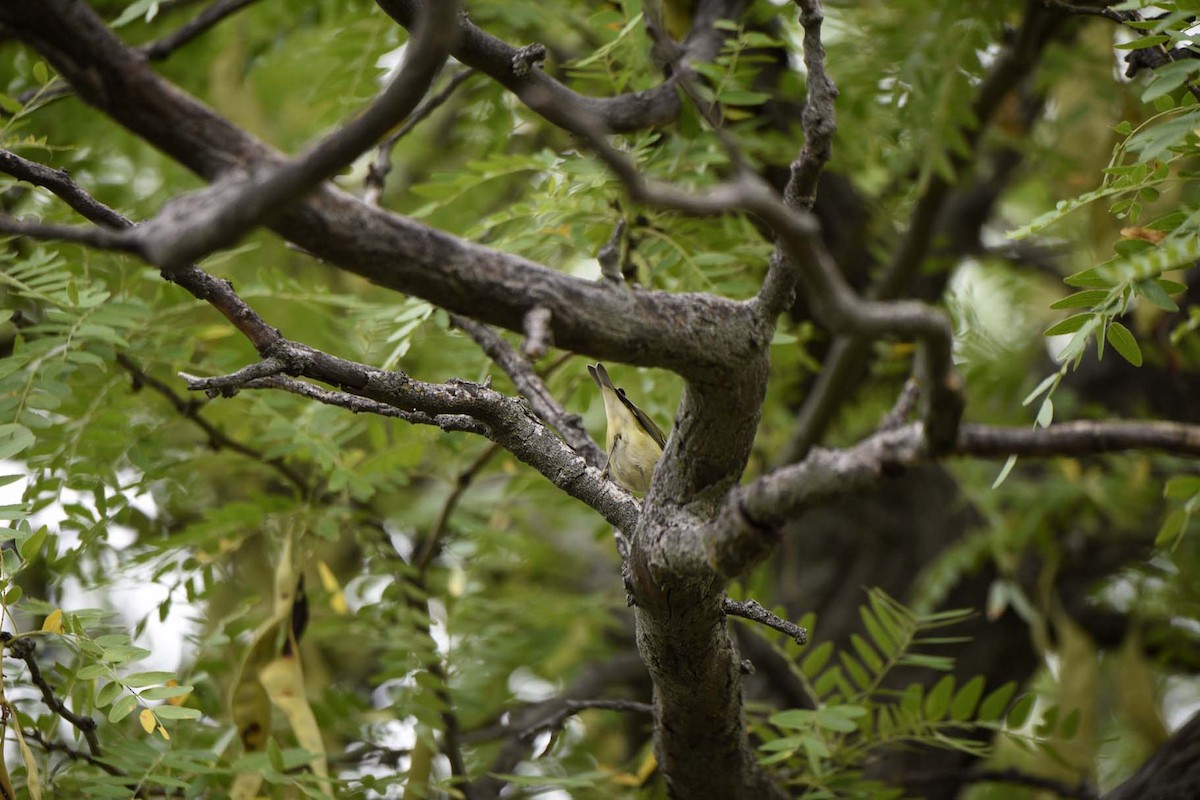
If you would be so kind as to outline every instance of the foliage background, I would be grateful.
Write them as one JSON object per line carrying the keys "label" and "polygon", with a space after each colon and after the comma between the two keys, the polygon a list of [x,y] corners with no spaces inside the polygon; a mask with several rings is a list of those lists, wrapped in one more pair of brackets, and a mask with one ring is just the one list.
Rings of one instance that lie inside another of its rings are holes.
{"label": "foliage background", "polygon": [[[105,757],[119,776],[61,756],[48,742],[83,750],[79,736],[40,702],[22,662],[6,661],[6,694],[21,726],[45,739],[34,755],[48,796],[128,796],[130,787],[220,796],[241,773],[262,773],[276,792],[319,792],[321,783],[294,769],[296,734],[275,715],[277,748],[242,762],[226,706],[256,630],[273,614],[272,580],[288,545],[306,584],[311,622],[300,643],[308,696],[343,797],[415,788],[416,761],[444,735],[450,700],[462,732],[485,730],[507,711],[556,694],[604,662],[611,696],[647,700],[646,677],[616,667],[632,647],[632,626],[610,530],[596,514],[483,441],[261,391],[215,400],[186,395],[176,373],[226,374],[256,355],[214,311],[136,260],[80,247],[11,238],[0,253],[6,322],[0,390],[10,485],[24,491],[5,509],[16,548],[3,551],[7,630],[35,632],[60,608],[62,632],[35,636],[43,671],[69,707],[98,719]],[[859,285],[896,250],[913,208],[937,180],[995,189],[980,222],[943,229],[923,265],[923,285],[951,309],[971,421],[1028,424],[1046,407],[1021,401],[1057,368],[1042,332],[1062,315],[1048,306],[1068,293],[1062,278],[1151,246],[1136,230],[1159,229],[1180,244],[1172,268],[1194,259],[1193,103],[1179,83],[1143,104],[1146,82],[1115,79],[1114,25],[1073,19],[975,142],[972,106],[981,82],[1029,8],[1022,2],[827,3],[827,62],[840,87],[839,126],[823,212],[831,248],[856,246]],[[797,617],[816,610],[809,653],[824,642],[855,648],[839,618],[882,599],[863,590],[878,585],[921,616],[962,606],[962,587],[972,587],[973,637],[995,639],[986,652],[1031,651],[1011,678],[1039,702],[1033,747],[1003,744],[993,762],[1064,781],[1118,785],[1200,704],[1195,678],[1200,550],[1186,523],[1198,491],[1195,461],[1146,454],[1020,463],[997,489],[998,463],[961,461],[907,479],[892,528],[869,516],[874,499],[803,523],[776,558],[733,588]],[[594,256],[621,217],[630,222],[640,279],[647,288],[750,297],[760,284],[772,246],[745,215],[702,220],[629,205],[618,181],[566,134],[542,123],[494,82],[474,75],[397,146],[382,204],[434,227],[582,276],[600,278]],[[286,153],[338,125],[379,91],[407,37],[393,21],[366,0],[256,3],[157,66],[166,77]],[[433,381],[492,378],[506,395],[516,390],[442,310],[370,285],[260,232],[203,263],[288,336],[325,351]],[[71,97],[56,97],[52,74],[34,52],[8,40],[0,64],[4,148],[58,168],[134,221],[151,217],[168,198],[199,185],[193,176]],[[1093,309],[1100,326],[1120,316],[1137,341],[1141,374],[1090,348],[1053,389],[1054,419],[1137,417],[1197,421],[1195,311],[1158,308],[1140,286],[1132,301]],[[609,95],[658,83],[636,2],[471,2],[471,19],[508,43],[545,43],[548,70],[587,94]],[[739,20],[739,39],[705,72],[743,151],[763,168],[793,159],[801,134],[784,112],[803,97],[793,10],[760,1]],[[663,796],[662,783],[647,777],[649,718],[590,710],[541,741],[519,770],[576,797]],[[767,667],[748,683],[750,727],[766,742],[806,731],[782,752],[815,796],[883,796],[887,762],[840,745],[841,722],[775,714],[792,706]],[[747,478],[779,464],[829,339],[801,314],[779,326],[770,387]],[[701,189],[726,174],[721,145],[690,108],[676,124],[628,135],[626,144],[645,173]],[[872,430],[909,373],[910,348],[894,341],[879,345],[863,387],[841,407],[825,443],[849,444]],[[182,23],[193,4],[93,2],[131,44],[151,41]],[[604,414],[580,358],[546,359],[549,390],[599,438]],[[682,384],[674,375],[610,366],[615,379],[660,424],[673,419]],[[1031,226],[1020,246],[1005,235],[1114,176],[1113,148],[1135,171],[1115,210],[1106,199]],[[75,222],[50,194],[0,175],[4,212]],[[466,750],[472,775],[491,770],[505,739],[497,735]],[[911,737],[970,749],[968,730],[927,727]],[[962,790],[971,798],[1034,796],[1036,789],[986,785]],[[776,637],[771,663],[803,664],[801,649]],[[147,663],[193,689],[176,707],[164,675],[145,676]],[[141,705],[153,706],[169,740],[138,725]],[[1181,120],[1165,134],[1128,145],[1125,135]],[[366,159],[336,182],[361,192]],[[433,784],[447,791],[448,764],[436,757]],[[890,558],[909,567],[904,578],[879,572]],[[28,767],[10,753],[14,781],[28,781]],[[937,679],[900,671],[895,687]],[[874,715],[887,693],[858,697]],[[422,569],[413,562],[431,540],[434,558]],[[958,519],[942,540],[922,532]],[[952,697],[977,674],[961,668]],[[762,73],[788,67],[767,87]]]}

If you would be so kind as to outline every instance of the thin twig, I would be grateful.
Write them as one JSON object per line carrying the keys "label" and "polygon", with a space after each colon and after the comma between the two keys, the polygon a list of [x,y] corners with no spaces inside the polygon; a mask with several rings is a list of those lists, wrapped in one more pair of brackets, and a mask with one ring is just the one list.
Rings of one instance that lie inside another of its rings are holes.
{"label": "thin twig", "polygon": [[441,549],[449,530],[449,523],[463,496],[484,468],[502,449],[497,444],[490,444],[480,455],[458,474],[451,492],[444,502],[440,514],[432,532],[424,538],[411,565],[423,575]]}
{"label": "thin twig", "polygon": [[769,627],[790,637],[799,645],[807,645],[808,633],[806,629],[776,615],[754,600],[737,601],[727,597],[723,601],[723,610],[728,615],[740,617]]}
{"label": "thin twig", "polygon": [[12,639],[9,634],[5,645],[12,656],[25,662],[29,671],[31,682],[41,690],[44,703],[55,713],[80,731],[87,743],[92,756],[98,758],[102,757],[102,750],[96,732],[96,722],[92,718],[75,713],[56,696],[53,689],[41,673],[40,667],[35,657],[35,642],[29,638]]}
{"label": "thin twig", "polygon": [[365,188],[364,201],[373,205],[378,205],[385,186],[387,176],[392,170],[391,160],[393,151],[398,141],[412,131],[421,122],[447,101],[464,82],[478,73],[471,69],[465,69],[454,74],[440,92],[424,101],[409,116],[401,127],[381,143],[377,149],[375,159],[368,168],[364,183]]}
{"label": "thin twig", "polygon": [[258,1],[256,0],[216,0],[177,30],[139,49],[152,61],[164,59],[178,49],[196,38],[233,13]]}
{"label": "thin twig", "polygon": [[135,391],[143,387],[149,387],[166,399],[179,414],[197,426],[207,437],[209,447],[215,450],[231,450],[272,468],[296,488],[304,498],[313,496],[313,488],[303,476],[280,458],[271,457],[230,437],[200,414],[202,405],[194,400],[185,398],[165,383],[152,376],[125,353],[117,353],[116,362],[130,374]]}
{"label": "thin twig", "polygon": [[649,714],[654,714],[653,704],[643,702],[619,699],[596,699],[592,700],[563,700],[561,706],[548,716],[524,728],[518,736],[527,741],[545,731],[559,729],[568,718],[588,709],[598,709]]}
{"label": "thin twig", "polygon": [[519,392],[529,403],[534,414],[548,425],[559,431],[565,441],[592,466],[599,468],[605,458],[603,452],[586,431],[581,416],[567,412],[549,390],[530,362],[519,353],[494,329],[489,326],[465,316],[453,314],[449,317],[453,325],[467,333],[480,347],[511,379]]}

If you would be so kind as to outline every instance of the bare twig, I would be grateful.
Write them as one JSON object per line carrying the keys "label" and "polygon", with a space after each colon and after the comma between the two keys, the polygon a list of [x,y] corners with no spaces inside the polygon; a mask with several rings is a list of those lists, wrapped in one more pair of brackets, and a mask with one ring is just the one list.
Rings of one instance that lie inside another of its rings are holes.
{"label": "bare twig", "polygon": [[92,756],[98,758],[102,757],[102,751],[96,732],[96,722],[92,718],[75,713],[56,696],[52,688],[41,672],[40,667],[35,657],[35,642],[28,637],[14,639],[6,632],[5,646],[12,656],[25,662],[30,674],[30,680],[41,692],[43,701],[52,711],[72,725],[83,735]]}
{"label": "bare twig", "polygon": [[599,264],[603,278],[616,284],[621,284],[625,280],[623,255],[627,222],[622,216],[617,221],[611,236],[599,250],[596,257]]}
{"label": "bare twig", "polygon": [[397,131],[389,136],[377,149],[376,157],[368,169],[364,182],[365,189],[364,201],[370,204],[378,205],[388,176],[392,168],[391,162],[392,153],[398,141],[412,131],[415,127],[449,99],[458,87],[477,73],[473,70],[467,69],[456,73],[438,93],[424,101],[409,116]]}
{"label": "bare twig", "polygon": [[825,70],[825,53],[821,39],[821,28],[824,18],[820,0],[794,0],[799,9],[799,19],[804,32],[803,42],[804,60],[807,72],[806,102],[802,114],[802,123],[805,134],[805,143],[799,159],[792,164],[790,177],[784,195],[785,203],[794,208],[811,210],[815,197],[820,173],[831,156],[833,136],[836,130],[835,101],[838,95],[837,87]]}
{"label": "bare twig", "polygon": [[451,492],[444,502],[443,506],[433,530],[422,541],[411,564],[419,573],[423,574],[441,550],[442,546],[449,531],[449,522],[465,493],[484,468],[501,449],[498,445],[492,444],[482,451],[478,457],[458,474]]}
{"label": "bare twig", "polygon": [[260,362],[249,365],[231,374],[204,378],[180,372],[179,377],[184,380],[190,391],[203,391],[210,398],[235,396],[241,388],[256,380],[273,376],[286,372],[289,368],[287,362],[277,358],[269,358]]}
{"label": "bare twig", "polygon": [[1062,0],[1041,0],[1045,6],[1066,12],[1071,14],[1099,16],[1118,23],[1122,23],[1139,20],[1140,16],[1137,11],[1118,10],[1105,6],[1085,6],[1069,3]]}
{"label": "bare twig", "polygon": [[35,743],[48,752],[57,752],[62,753],[72,760],[84,761],[97,767],[110,775],[121,777],[127,774],[124,771],[94,756],[63,743],[49,740],[44,737],[40,731],[35,728],[26,728],[22,730],[22,734],[27,740]]}
{"label": "bare twig", "polygon": [[197,401],[184,398],[168,385],[149,374],[126,353],[117,353],[116,362],[130,374],[135,391],[143,387],[149,387],[166,399],[179,414],[200,428],[207,437],[209,447],[215,450],[231,450],[272,468],[291,484],[305,497],[311,496],[314,490],[307,480],[280,458],[271,457],[230,437],[199,414],[202,407]]}
{"label": "bare twig", "polygon": [[6,215],[0,214],[0,234],[11,234],[41,240],[52,240],[76,243],[98,249],[122,252],[139,252],[139,243],[136,237],[127,232],[89,225],[63,225],[16,218]]}
{"label": "bare twig", "polygon": [[230,15],[245,7],[257,2],[257,0],[216,0],[179,29],[140,49],[152,61],[164,59],[178,49],[196,38]]}
{"label": "bare twig", "polygon": [[[836,130],[835,102],[838,94],[837,87],[825,70],[825,53],[821,38],[821,28],[824,18],[820,0],[795,0],[804,34],[802,47],[807,74],[806,101],[801,117],[805,140],[800,157],[791,163],[789,179],[783,193],[783,201],[790,208],[806,212],[811,211],[815,200],[820,174],[831,155],[833,136]],[[774,318],[791,306],[796,288],[795,271],[786,265],[787,253],[777,247],[769,266],[758,300],[766,316]]]}
{"label": "bare twig", "polygon": [[519,735],[523,739],[528,740],[545,731],[559,729],[568,718],[588,709],[599,709],[638,713],[653,714],[655,708],[649,703],[619,699],[595,699],[591,700],[564,700],[559,708],[546,717],[531,724],[522,730]]}
{"label": "bare twig", "polygon": [[919,382],[911,377],[899,393],[893,406],[881,420],[877,428],[878,432],[898,428],[906,422],[915,408],[919,397]]}
{"label": "bare twig", "polygon": [[579,415],[567,412],[550,392],[527,359],[523,357],[494,329],[470,318],[456,314],[451,316],[452,323],[470,336],[480,347],[512,380],[519,393],[529,401],[531,409],[542,421],[559,431],[566,442],[592,466],[599,468],[604,460],[603,452],[588,434]]}
{"label": "bare twig", "polygon": [[98,201],[71,180],[67,170],[57,170],[21,157],[7,150],[0,149],[0,171],[26,182],[47,188],[85,218],[99,225],[115,229],[133,228],[133,222],[108,206]]}
{"label": "bare twig", "polygon": [[723,602],[723,610],[728,615],[740,617],[766,626],[785,634],[790,637],[799,645],[807,645],[808,633],[806,629],[776,615],[754,600],[738,601],[726,597]]}

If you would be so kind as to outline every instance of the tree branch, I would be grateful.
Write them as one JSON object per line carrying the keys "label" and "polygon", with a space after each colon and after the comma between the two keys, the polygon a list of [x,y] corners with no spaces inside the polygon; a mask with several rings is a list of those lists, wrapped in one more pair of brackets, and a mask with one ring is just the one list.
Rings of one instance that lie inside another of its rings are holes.
{"label": "tree branch", "polygon": [[41,672],[40,667],[35,657],[35,642],[29,638],[14,638],[6,631],[3,635],[3,644],[12,656],[25,662],[30,674],[30,680],[40,690],[44,703],[56,714],[76,728],[83,736],[93,757],[98,758],[102,757],[102,752],[96,732],[96,722],[90,717],[77,714],[65,705],[55,694],[52,688]]}
{"label": "tree branch", "polygon": [[593,467],[601,468],[605,460],[604,453],[588,434],[579,415],[568,413],[549,391],[530,363],[513,349],[497,332],[487,326],[461,315],[452,315],[451,320],[454,325],[468,334],[480,347],[512,380],[519,393],[529,401],[531,408],[538,418],[558,431],[567,443]]}
{"label": "tree branch", "polygon": [[[510,330],[522,331],[526,313],[537,305],[550,309],[553,338],[559,348],[602,358],[702,375],[758,357],[752,337],[733,334],[756,325],[751,305],[702,294],[674,295],[662,292],[637,292],[565,275],[528,260],[471,243],[369,205],[326,184],[307,199],[284,209],[271,226],[276,232],[325,261],[392,289],[422,297],[437,305]],[[57,0],[44,0],[34,9],[28,4],[0,4],[0,21],[40,51],[76,89],[78,95],[206,179],[215,180],[247,163],[280,164],[279,155],[152,73],[137,53],[123,46],[86,4]]]}
{"label": "tree branch", "polygon": [[447,1],[427,4],[416,32],[406,48],[403,66],[388,88],[358,117],[307,149],[304,154],[281,165],[271,165],[215,184],[197,192],[175,198],[140,228],[140,252],[147,260],[169,272],[235,242],[268,216],[276,214],[282,206],[299,198],[349,164],[415,108],[440,70],[456,32],[457,2]]}
{"label": "tree branch", "polygon": [[[802,462],[777,469],[731,492],[705,538],[709,562],[729,579],[741,574],[768,554],[777,544],[779,526],[806,509],[867,490],[892,475],[938,456],[928,448],[921,422],[881,431],[851,447],[838,450],[814,448]],[[1169,422],[1103,422],[1082,421],[1051,425],[1047,428],[1006,427],[971,424],[961,426],[954,446],[943,455],[984,458],[1084,456],[1135,450],[1151,450],[1175,455],[1200,456],[1200,426]]]}
{"label": "tree branch", "polygon": [[723,610],[727,615],[740,617],[766,626],[789,636],[799,645],[807,645],[808,633],[806,629],[776,615],[754,600],[742,601],[737,601],[727,597],[724,601]]}
{"label": "tree branch", "polygon": [[[1036,0],[1027,0],[1022,23],[1011,46],[1003,51],[980,86],[972,107],[973,126],[962,131],[966,149],[949,155],[951,165],[957,172],[976,157],[984,130],[1009,92],[1027,78],[1039,64],[1041,53],[1053,37],[1063,19],[1063,14],[1048,11]],[[820,374],[804,401],[784,458],[786,462],[797,462],[819,441],[856,382],[873,337],[858,335],[836,337],[825,358]],[[912,211],[907,230],[893,258],[867,295],[874,300],[891,300],[907,292],[915,274],[927,256],[936,231],[939,217],[951,192],[951,184],[944,176],[933,174]]]}
{"label": "tree branch", "polygon": [[[522,402],[466,380],[437,385],[416,381],[399,372],[390,372],[343,359],[281,337],[264,353],[264,361],[230,375],[207,378],[184,377],[190,390],[229,395],[243,389],[276,388],[359,412],[384,414],[423,424],[434,424],[447,430],[466,431],[485,436],[543,474],[565,492],[591,506],[616,527],[632,532],[639,514],[637,503],[628,493],[601,479],[599,472],[525,410]],[[301,376],[339,387],[341,391],[330,391],[287,377]]]}
{"label": "tree branch", "polygon": [[[584,107],[591,118],[601,120],[605,131],[630,132],[665,124],[675,119],[681,108],[675,78],[670,78],[654,89],[606,98],[595,98],[576,93],[539,69],[522,69],[522,51],[489,34],[464,18],[460,20],[457,43],[450,53],[460,62],[487,75],[513,93],[530,109],[558,127],[575,132],[576,119],[563,110],[569,107]],[[698,26],[686,45],[690,56],[706,62],[717,54],[724,34],[710,23]],[[412,28],[420,3],[415,0],[376,0],[379,6],[402,26]],[[736,17],[736,9],[742,3],[717,3],[707,0],[699,6],[729,6],[729,17]],[[713,12],[698,7],[696,19],[711,17]]]}
{"label": "tree branch", "polygon": [[175,31],[150,44],[143,47],[142,51],[149,60],[155,61],[164,59],[211,28],[230,15],[258,1],[256,0],[217,0]]}

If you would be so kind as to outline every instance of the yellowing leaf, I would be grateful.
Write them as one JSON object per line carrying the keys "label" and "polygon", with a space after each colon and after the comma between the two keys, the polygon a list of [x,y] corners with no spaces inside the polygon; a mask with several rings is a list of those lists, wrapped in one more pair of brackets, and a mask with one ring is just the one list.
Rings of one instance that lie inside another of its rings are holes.
{"label": "yellowing leaf", "polygon": [[1138,226],[1139,227],[1127,227],[1120,229],[1121,236],[1127,239],[1140,239],[1155,244],[1161,243],[1166,236],[1165,232]]}
{"label": "yellowing leaf", "polygon": [[152,733],[158,725],[157,720],[152,710],[148,709],[143,709],[139,715],[139,721],[141,725],[146,733]]}
{"label": "yellowing leaf", "polygon": [[[166,701],[169,705],[176,706],[182,706],[186,701],[190,695],[190,691],[189,693],[170,697]],[[169,679],[165,684],[166,686],[171,687],[179,686],[180,685],[176,679]]]}
{"label": "yellowing leaf", "polygon": [[336,577],[328,565],[322,560],[318,560],[317,565],[318,573],[323,586],[330,595],[330,608],[338,614],[347,614],[349,610],[344,594]]}
{"label": "yellowing leaf", "polygon": [[42,626],[42,631],[55,634],[61,633],[63,629],[63,614],[61,609],[55,609],[45,619]]}
{"label": "yellowing leaf", "polygon": [[34,754],[25,741],[20,725],[13,725],[12,729],[18,742],[23,762],[26,768],[26,786],[30,800],[41,800],[42,797],[39,768]]}

